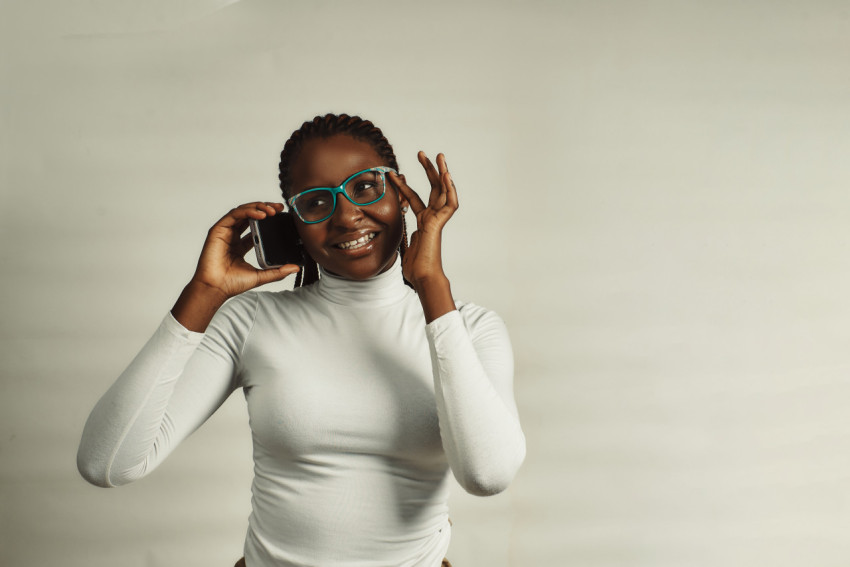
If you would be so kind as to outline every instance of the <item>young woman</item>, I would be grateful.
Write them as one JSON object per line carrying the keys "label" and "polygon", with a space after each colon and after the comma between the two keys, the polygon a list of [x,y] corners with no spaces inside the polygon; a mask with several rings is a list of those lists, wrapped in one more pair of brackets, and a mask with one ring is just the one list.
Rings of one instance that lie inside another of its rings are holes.
{"label": "young woman", "polygon": [[[84,429],[77,466],[88,481],[106,487],[121,485],[150,473],[177,445],[205,421],[235,389],[242,389],[247,401],[254,448],[253,503],[244,550],[247,567],[320,566],[439,566],[451,538],[447,506],[449,469],[465,491],[479,495],[496,494],[508,486],[525,456],[525,443],[512,393],[513,360],[506,328],[495,314],[473,304],[454,301],[441,261],[441,232],[458,207],[456,190],[442,154],[435,165],[420,151],[419,158],[432,188],[426,204],[407,184],[387,139],[371,122],[346,115],[327,115],[303,124],[285,144],[280,161],[280,183],[308,259],[291,292],[248,291],[299,271],[296,265],[258,271],[243,259],[252,246],[250,235],[242,236],[250,220],[283,213],[283,203],[252,202],[231,210],[209,230],[194,276],[151,339],[95,407]],[[404,215],[409,205],[416,216],[417,228],[407,245]]]}

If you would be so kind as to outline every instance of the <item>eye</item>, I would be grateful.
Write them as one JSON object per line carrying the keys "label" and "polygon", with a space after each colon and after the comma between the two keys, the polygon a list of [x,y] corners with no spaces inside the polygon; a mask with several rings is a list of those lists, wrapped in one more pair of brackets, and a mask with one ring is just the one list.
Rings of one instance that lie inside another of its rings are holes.
{"label": "eye", "polygon": [[321,196],[314,196],[316,197],[311,197],[307,199],[305,206],[308,208],[317,208],[322,207],[327,205],[329,201],[325,197]]}
{"label": "eye", "polygon": [[333,201],[333,197],[326,191],[313,191],[300,195],[295,202],[295,205],[301,212],[323,210],[332,207]]}
{"label": "eye", "polygon": [[372,181],[362,180],[356,183],[354,188],[356,193],[360,193],[373,190],[376,186],[376,183]]}

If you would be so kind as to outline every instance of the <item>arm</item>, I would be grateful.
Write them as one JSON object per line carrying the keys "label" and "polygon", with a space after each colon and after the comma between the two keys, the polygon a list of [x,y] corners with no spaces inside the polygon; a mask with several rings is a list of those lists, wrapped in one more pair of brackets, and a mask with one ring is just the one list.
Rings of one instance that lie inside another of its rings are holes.
{"label": "arm", "polygon": [[390,179],[416,215],[417,226],[403,260],[404,276],[413,284],[421,301],[427,324],[426,331],[430,346],[441,435],[450,466],[457,480],[468,492],[479,495],[495,494],[505,489],[516,473],[525,456],[525,439],[521,429],[513,396],[513,360],[510,342],[503,322],[494,314],[469,306],[464,309],[469,316],[458,313],[441,261],[442,229],[458,208],[457,192],[442,154],[437,155],[437,168],[421,151],[418,156],[432,187],[427,206],[407,184],[403,176],[390,174]]}
{"label": "arm", "polygon": [[404,176],[389,172],[389,178],[394,187],[399,191],[403,201],[409,203],[416,217],[417,229],[411,236],[407,251],[404,256],[402,266],[405,278],[412,284],[420,299],[427,323],[455,309],[449,281],[443,270],[441,254],[443,228],[458,208],[457,193],[442,153],[437,156],[438,170],[422,151],[417,155],[428,177],[431,187],[428,205],[424,203],[415,191],[407,185]]}
{"label": "arm", "polygon": [[513,357],[508,333],[502,320],[493,313],[473,305],[465,305],[458,311],[449,312],[427,325],[426,330],[430,347],[441,436],[454,476],[465,490],[476,495],[491,495],[502,491],[510,484],[525,456],[526,445],[513,396]]}
{"label": "arm", "polygon": [[289,265],[273,270],[256,270],[242,258],[252,246],[250,235],[242,237],[250,218],[259,219],[282,211],[281,203],[249,203],[233,209],[218,221],[209,231],[193,278],[184,289],[172,310],[146,345],[94,408],[86,424],[78,453],[78,467],[84,478],[99,486],[117,486],[144,476],[164,460],[173,448],[206,420],[223,402],[236,386],[234,376],[239,353],[249,330],[256,306],[244,305],[248,298],[241,298],[230,308],[219,311],[225,300],[259,285],[280,279],[298,270],[297,266]]}
{"label": "arm", "polygon": [[239,347],[250,327],[243,321],[249,318],[245,312],[224,315],[224,309],[206,336],[186,330],[169,314],[139,353],[95,406],[85,426],[77,457],[78,468],[85,479],[98,486],[111,487],[125,484],[145,476],[161,464],[171,451],[212,415],[237,386],[234,376]]}

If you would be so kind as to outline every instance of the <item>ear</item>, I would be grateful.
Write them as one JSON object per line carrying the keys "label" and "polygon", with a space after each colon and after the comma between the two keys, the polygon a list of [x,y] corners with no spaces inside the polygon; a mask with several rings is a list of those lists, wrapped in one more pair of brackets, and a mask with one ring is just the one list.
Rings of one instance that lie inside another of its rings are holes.
{"label": "ear", "polygon": [[[399,202],[401,208],[409,208],[409,202],[407,198],[403,196],[403,194],[399,191],[397,187],[394,187],[396,193],[398,198]],[[403,174],[399,174],[399,178],[406,184],[406,180]]]}

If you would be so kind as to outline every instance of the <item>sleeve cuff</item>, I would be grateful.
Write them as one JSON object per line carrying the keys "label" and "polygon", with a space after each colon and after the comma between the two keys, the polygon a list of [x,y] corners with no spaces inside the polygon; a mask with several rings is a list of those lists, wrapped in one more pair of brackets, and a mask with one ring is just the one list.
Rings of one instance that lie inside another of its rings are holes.
{"label": "sleeve cuff", "polygon": [[460,312],[456,309],[455,309],[435,319],[426,325],[426,332],[429,337],[434,339],[459,326],[463,328],[464,326],[463,320]]}
{"label": "sleeve cuff", "polygon": [[182,341],[187,343],[196,345],[200,343],[205,334],[191,331],[182,326],[174,317],[170,311],[166,315],[161,324],[161,328]]}

